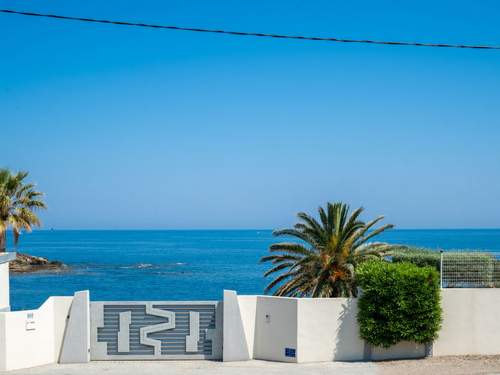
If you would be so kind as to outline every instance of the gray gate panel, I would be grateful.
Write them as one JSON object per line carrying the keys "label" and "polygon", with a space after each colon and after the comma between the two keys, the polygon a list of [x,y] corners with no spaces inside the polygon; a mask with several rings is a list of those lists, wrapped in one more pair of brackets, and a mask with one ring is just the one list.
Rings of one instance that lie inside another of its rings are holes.
{"label": "gray gate panel", "polygon": [[191,301],[187,302],[137,302],[91,302],[91,360],[131,360],[154,359],[222,359],[222,302]]}

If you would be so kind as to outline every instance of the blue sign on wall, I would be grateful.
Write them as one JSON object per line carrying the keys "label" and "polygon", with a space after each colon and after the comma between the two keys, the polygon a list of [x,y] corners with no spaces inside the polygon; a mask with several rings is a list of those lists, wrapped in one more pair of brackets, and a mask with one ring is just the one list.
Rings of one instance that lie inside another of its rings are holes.
{"label": "blue sign on wall", "polygon": [[296,356],[296,349],[292,348],[285,348],[285,356],[287,357],[291,357],[295,358]]}

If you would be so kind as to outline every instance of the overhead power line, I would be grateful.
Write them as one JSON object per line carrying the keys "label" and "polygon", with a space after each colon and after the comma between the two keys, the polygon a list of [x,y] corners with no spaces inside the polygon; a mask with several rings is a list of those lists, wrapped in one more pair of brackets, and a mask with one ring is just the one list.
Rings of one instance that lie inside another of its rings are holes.
{"label": "overhead power line", "polygon": [[321,37],[264,33],[235,31],[216,29],[211,29],[187,27],[168,25],[162,25],[100,19],[79,17],[37,13],[33,12],[28,12],[6,9],[0,9],[1,13],[48,18],[62,20],[67,20],[94,23],[110,24],[115,25],[174,30],[194,32],[222,34],[240,36],[270,38],[315,41],[320,41],[340,43],[353,43],[382,45],[405,46],[445,48],[472,49],[495,50],[500,50],[500,45],[480,45],[458,44],[434,43],[394,41],[388,41],[364,39],[350,39],[327,37]]}

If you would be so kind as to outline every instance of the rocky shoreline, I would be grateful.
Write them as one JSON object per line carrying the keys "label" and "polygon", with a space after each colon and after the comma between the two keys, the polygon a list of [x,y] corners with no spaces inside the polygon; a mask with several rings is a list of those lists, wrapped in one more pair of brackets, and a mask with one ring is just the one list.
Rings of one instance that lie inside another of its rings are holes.
{"label": "rocky shoreline", "polygon": [[27,254],[17,253],[16,259],[10,263],[10,271],[13,273],[19,273],[44,272],[59,272],[67,269],[67,266],[61,262],[57,261],[51,261],[45,258],[29,255]]}

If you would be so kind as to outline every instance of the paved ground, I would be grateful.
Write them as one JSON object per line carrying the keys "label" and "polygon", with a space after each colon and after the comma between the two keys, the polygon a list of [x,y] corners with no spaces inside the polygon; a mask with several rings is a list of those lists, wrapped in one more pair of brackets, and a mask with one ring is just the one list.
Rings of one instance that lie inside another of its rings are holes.
{"label": "paved ground", "polygon": [[346,363],[338,362],[314,364],[293,364],[261,361],[233,362],[227,363],[208,361],[174,361],[162,362],[158,361],[152,362],[123,362],[94,362],[84,365],[57,365],[43,366],[26,370],[11,371],[7,374],[14,375],[24,374],[29,375],[92,375],[96,374],[115,375],[213,375],[298,375],[324,374],[347,375],[369,375],[376,374],[375,365],[368,363]]}
{"label": "paved ground", "polygon": [[217,374],[226,375],[321,375],[325,374],[338,375],[482,375],[496,374],[500,375],[500,356],[469,356],[467,357],[443,357],[418,360],[391,361],[372,363],[350,363],[340,362],[313,364],[289,364],[272,362],[256,361],[226,363],[206,361],[130,362],[94,362],[84,365],[53,365],[9,372],[8,374],[17,375],[23,374],[30,375],[92,375],[96,374],[113,375],[213,375]]}

